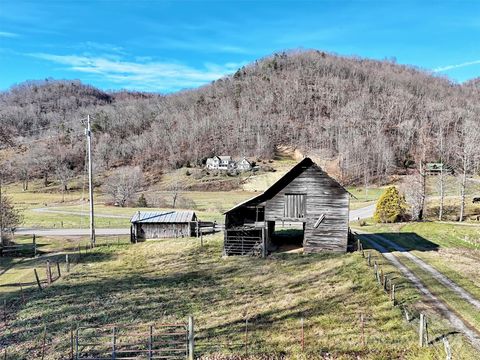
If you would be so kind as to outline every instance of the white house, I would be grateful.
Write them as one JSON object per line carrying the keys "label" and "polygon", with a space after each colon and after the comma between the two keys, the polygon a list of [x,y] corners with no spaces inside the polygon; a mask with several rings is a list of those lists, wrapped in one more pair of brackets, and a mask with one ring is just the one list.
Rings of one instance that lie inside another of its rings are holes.
{"label": "white house", "polygon": [[252,168],[252,164],[247,158],[243,157],[237,164],[237,169],[240,171],[250,171]]}
{"label": "white house", "polygon": [[206,162],[206,168],[212,170],[232,170],[236,168],[236,164],[234,160],[229,156],[213,156],[212,158],[208,158]]}

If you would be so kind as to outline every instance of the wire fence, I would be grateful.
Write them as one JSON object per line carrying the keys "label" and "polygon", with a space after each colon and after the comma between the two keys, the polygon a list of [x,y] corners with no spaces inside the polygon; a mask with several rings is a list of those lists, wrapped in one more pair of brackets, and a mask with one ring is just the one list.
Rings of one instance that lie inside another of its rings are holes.
{"label": "wire fence", "polygon": [[400,308],[404,317],[406,322],[411,326],[413,330],[418,332],[418,339],[420,347],[428,347],[435,359],[471,359],[471,355],[464,352],[465,344],[469,342],[463,335],[445,323],[444,319],[430,310],[428,314],[424,311],[420,311],[417,307],[410,305],[398,297],[398,291],[399,287],[398,280],[384,273],[383,266],[387,265],[388,261],[379,253],[370,249],[364,250],[363,243],[357,238],[357,250],[365,260],[367,266],[373,270],[373,275],[377,283],[384,291],[393,306]]}
{"label": "wire fence", "polygon": [[[334,328],[322,328],[306,315],[296,315],[278,329],[278,325],[260,318],[246,318],[233,324],[223,325],[220,329],[209,327],[201,323],[196,324],[195,333],[195,355],[199,358],[207,360],[214,359],[222,359],[223,354],[232,354],[240,359],[261,354],[267,360],[269,355],[270,338],[274,332],[286,332],[289,336],[288,351],[304,355],[306,359],[311,354],[321,351],[328,353],[337,334]],[[406,323],[411,327],[412,332],[418,334],[418,344],[429,352],[433,359],[472,359],[463,350],[465,343],[464,337],[445,324],[444,320],[433,313],[424,311],[406,303],[401,296],[401,285],[398,280],[385,270],[389,262],[378,252],[371,250],[364,250],[362,242],[358,242],[358,252],[365,260],[365,268],[385,294],[385,301],[401,311]],[[345,320],[352,323],[353,329],[350,339],[343,346],[350,351],[358,353],[360,357],[382,346],[388,341],[388,346],[405,347],[405,339],[388,339],[375,327],[378,319],[372,319],[372,314],[345,309]],[[58,347],[62,349],[65,359],[75,358],[74,336],[76,325],[71,324],[72,333],[68,332],[62,339],[63,345],[59,345],[58,335],[52,335],[48,325],[29,330],[30,336],[35,343],[35,358],[41,359],[52,353],[58,354]],[[87,262],[92,249],[88,246],[79,246],[73,251],[61,255],[65,261],[57,262],[50,261],[50,270],[46,262],[42,260],[43,268],[39,274],[40,286],[33,284],[40,291],[49,285],[49,270],[53,281],[57,280],[83,262]],[[21,296],[2,303],[3,307],[0,311],[0,332],[5,332],[8,328],[9,322],[15,319],[15,309],[27,300]],[[0,340],[1,358],[8,360],[18,359],[18,354],[10,344],[4,343]],[[114,330],[110,326],[110,333],[105,333],[102,341],[105,345],[106,359],[110,359]],[[130,242],[113,237],[97,243],[97,246],[114,246]],[[130,350],[148,350],[148,338],[143,337],[139,348]],[[142,359],[147,352],[138,351],[135,358]],[[271,349],[272,353],[281,354],[283,349]],[[24,296],[28,296],[28,292],[23,292]],[[32,280],[36,282],[33,273]],[[176,344],[183,348],[183,344]],[[278,358],[273,354],[271,358]]]}

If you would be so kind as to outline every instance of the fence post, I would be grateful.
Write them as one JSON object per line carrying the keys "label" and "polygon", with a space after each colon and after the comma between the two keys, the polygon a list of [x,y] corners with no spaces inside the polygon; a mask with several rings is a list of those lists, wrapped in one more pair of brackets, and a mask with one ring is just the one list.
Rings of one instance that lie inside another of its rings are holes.
{"label": "fence post", "polygon": [[20,291],[22,299],[22,304],[25,304],[25,296],[23,291],[23,287],[21,283],[20,286]]}
{"label": "fence post", "polygon": [[424,327],[425,323],[424,314],[422,313],[420,314],[419,325],[419,346],[422,347],[424,346]]}
{"label": "fence post", "polygon": [[44,360],[45,354],[46,338],[46,325],[44,325],[44,329],[42,343],[42,355],[41,359]]}
{"label": "fence post", "polygon": [[149,345],[148,343],[149,349],[149,360],[153,359],[152,358],[152,352],[153,334],[153,327],[154,326],[150,325],[149,330]]}
{"label": "fence post", "polygon": [[362,345],[365,349],[366,344],[365,337],[365,324],[364,313],[360,314],[360,319],[361,331],[361,335]]}
{"label": "fence post", "polygon": [[305,345],[304,332],[304,319],[302,316],[301,321],[301,351],[304,352]]}
{"label": "fence post", "polygon": [[42,288],[40,280],[36,269],[34,269],[34,272],[37,284],[40,290],[42,290]]}
{"label": "fence post", "polygon": [[446,360],[452,360],[451,349],[447,338],[444,335],[443,340],[446,356]]}
{"label": "fence post", "polygon": [[79,329],[77,324],[76,334],[75,345],[75,359],[78,360],[79,341]]}
{"label": "fence post", "polygon": [[112,346],[112,360],[115,360],[116,358],[116,328],[114,325],[113,329]]}
{"label": "fence post", "polygon": [[194,320],[193,316],[189,316],[188,321],[188,359],[190,360],[194,360]]}
{"label": "fence post", "polygon": [[391,287],[391,300],[393,304],[394,307],[396,305],[395,292],[395,284],[392,284]]}
{"label": "fence post", "polygon": [[61,271],[59,262],[56,263],[57,266],[58,278],[62,277],[61,276]]}
{"label": "fence post", "polygon": [[360,245],[361,247],[360,239],[357,239],[357,251],[360,252],[361,250]]}
{"label": "fence post", "polygon": [[248,356],[248,319],[245,319],[245,356]]}
{"label": "fence post", "polygon": [[65,258],[66,266],[66,270],[68,274],[70,271],[70,267],[69,256],[67,253]]}
{"label": "fence post", "polygon": [[73,356],[74,350],[74,341],[73,328],[71,328],[70,331],[70,360],[74,360],[74,354]]}
{"label": "fence post", "polygon": [[266,240],[265,231],[265,227],[262,227],[262,258],[266,258],[267,251],[266,250]]}
{"label": "fence post", "polygon": [[34,257],[38,256],[37,255],[36,242],[36,236],[37,235],[33,234],[33,243]]}
{"label": "fence post", "polygon": [[52,281],[52,277],[50,261],[48,259],[46,262],[46,270],[47,280],[47,284],[50,285]]}

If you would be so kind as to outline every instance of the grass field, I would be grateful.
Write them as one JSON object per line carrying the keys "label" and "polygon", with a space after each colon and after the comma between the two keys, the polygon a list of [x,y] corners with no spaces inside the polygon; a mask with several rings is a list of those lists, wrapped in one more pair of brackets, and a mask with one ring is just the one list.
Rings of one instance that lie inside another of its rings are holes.
{"label": "grass field", "polygon": [[[65,272],[65,255],[68,254],[73,262],[78,254],[77,250],[80,245],[83,254],[90,240],[86,237],[36,237],[37,253],[37,257],[34,258],[31,252],[24,254],[24,257],[0,257],[0,297],[8,297],[21,291],[37,287],[34,271],[36,268],[41,282],[46,282],[46,261],[49,260],[52,265],[53,273],[57,273],[56,262],[60,263],[61,271]],[[107,237],[97,236],[97,243],[101,246],[107,244],[122,244],[129,243],[129,238],[126,236],[113,236]],[[31,236],[16,236],[16,244],[31,244],[32,240]]]}
{"label": "grass field", "polygon": [[[179,319],[183,320],[190,315],[196,317],[198,348],[203,354],[214,352],[227,353],[243,353],[243,345],[239,348],[228,344],[243,344],[245,318],[249,318],[249,352],[253,355],[270,354],[272,358],[301,359],[333,358],[338,359],[385,359],[390,358],[435,359],[431,348],[418,349],[415,329],[403,319],[399,309],[393,307],[375,283],[372,274],[359,254],[336,255],[330,254],[304,256],[300,254],[276,254],[265,260],[247,257],[221,258],[221,235],[208,237],[203,249],[195,239],[153,241],[135,245],[115,245],[98,247],[68,274],[41,293],[33,289],[26,291],[27,300],[25,305],[19,305],[16,319],[10,321],[3,342],[9,344],[9,351],[17,359],[35,358],[44,323],[48,329],[46,359],[58,359],[68,352],[69,328],[76,324],[97,326],[113,323],[120,325]],[[419,297],[407,282],[398,288],[402,303],[415,304]],[[305,353],[300,350],[300,320],[305,318]],[[365,317],[365,346],[363,346],[359,318],[362,313]],[[393,274],[397,271],[385,264],[385,270]],[[434,330],[448,331],[448,326]]]}
{"label": "grass field", "polygon": [[[63,196],[54,185],[45,189],[40,181],[32,181],[28,191],[22,191],[20,184],[9,184],[4,190],[6,194],[12,198],[16,206],[22,210],[23,218],[22,227],[43,228],[85,228],[89,226],[88,214],[89,206],[85,199],[87,193],[77,190],[68,191]],[[185,199],[189,210],[193,209],[201,220],[223,223],[224,219],[223,212],[243,201],[256,195],[278,180],[295,162],[291,160],[282,160],[274,163],[277,171],[264,173],[250,177],[242,186],[244,190],[224,191],[181,191],[180,196]],[[130,225],[129,218],[137,211],[171,210],[171,208],[153,208],[119,207],[107,205],[108,201],[105,195],[98,190],[95,195],[95,202],[96,226],[100,228],[111,228],[126,227]],[[375,187],[369,187],[366,194],[363,188],[352,187],[347,189],[355,196],[351,198],[351,209],[356,209],[373,203],[382,194],[383,188]],[[172,204],[173,192],[164,190],[149,189],[144,192],[147,198],[161,198],[163,203]],[[123,216],[123,218],[115,217],[102,217],[101,215]],[[51,210],[69,212],[71,213],[52,213]]]}
{"label": "grass field", "polygon": [[[392,224],[379,224],[362,227],[362,230],[379,233],[383,236],[393,241],[443,274],[469,292],[474,297],[480,300],[480,269],[478,265],[480,261],[480,227],[471,225],[451,224],[428,222],[424,223]],[[395,252],[401,262],[416,274],[430,290],[447,304],[454,311],[473,327],[480,331],[480,315],[478,309],[463,299],[457,294],[432,277],[430,273],[420,267],[400,252]],[[388,249],[393,250],[387,243],[381,244]]]}

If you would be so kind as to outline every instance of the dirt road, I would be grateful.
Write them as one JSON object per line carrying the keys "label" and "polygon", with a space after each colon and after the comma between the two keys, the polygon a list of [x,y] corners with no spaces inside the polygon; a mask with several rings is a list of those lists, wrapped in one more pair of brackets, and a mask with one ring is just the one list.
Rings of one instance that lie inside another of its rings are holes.
{"label": "dirt road", "polygon": [[[445,318],[449,321],[452,326],[458,331],[462,333],[467,337],[474,347],[480,351],[480,335],[475,331],[453,312],[449,308],[443,301],[430,292],[426,286],[409,268],[402,264],[394,254],[379,243],[381,242],[386,243],[391,242],[380,235],[363,233],[359,235],[360,239],[367,239],[372,246],[381,253],[393,265],[400,270],[403,275],[414,285],[430,304],[434,308]],[[461,296],[465,298],[465,300],[470,299],[472,305],[478,304],[478,300],[474,298],[462,288],[421,260],[412,255],[416,259],[415,263],[420,266],[418,262],[422,262],[426,266],[421,268],[426,271],[431,272],[427,269],[433,270],[432,277],[434,273],[436,277],[440,282],[453,291],[457,292]],[[393,245],[398,246],[394,242]],[[410,253],[406,252],[405,255]]]}

